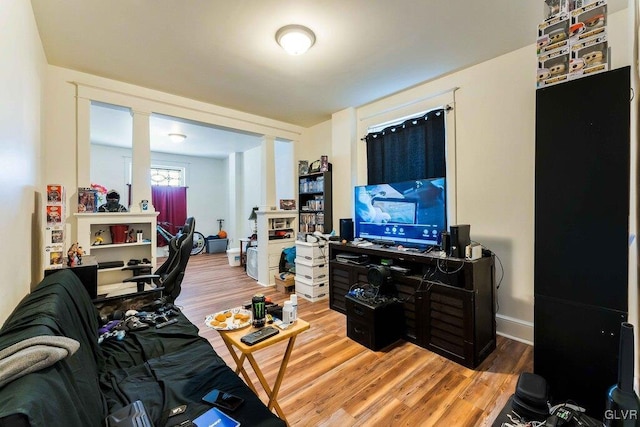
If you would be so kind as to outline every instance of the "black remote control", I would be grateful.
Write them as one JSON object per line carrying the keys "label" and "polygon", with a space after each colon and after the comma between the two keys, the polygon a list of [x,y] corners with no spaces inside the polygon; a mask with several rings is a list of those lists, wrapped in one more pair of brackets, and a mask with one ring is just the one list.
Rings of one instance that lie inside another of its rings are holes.
{"label": "black remote control", "polygon": [[244,344],[251,346],[265,340],[270,337],[278,334],[279,330],[271,326],[268,326],[263,328],[256,331],[250,333],[242,337],[241,340]]}

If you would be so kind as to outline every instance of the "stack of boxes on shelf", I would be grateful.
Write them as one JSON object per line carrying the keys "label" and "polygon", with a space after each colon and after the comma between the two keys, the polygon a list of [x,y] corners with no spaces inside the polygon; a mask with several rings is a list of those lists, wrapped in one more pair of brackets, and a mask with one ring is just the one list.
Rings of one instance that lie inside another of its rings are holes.
{"label": "stack of boxes on shelf", "polygon": [[55,184],[50,184],[46,186],[46,220],[44,250],[44,257],[45,269],[52,269],[64,267],[65,224],[64,219],[66,214],[65,203],[65,194],[63,186]]}
{"label": "stack of boxes on shelf", "polygon": [[604,71],[609,69],[609,57],[606,27],[607,23],[607,0],[545,0],[545,21],[538,26],[537,52],[538,56],[537,87],[539,88]]}
{"label": "stack of boxes on shelf", "polygon": [[329,294],[328,276],[328,242],[324,240],[313,242],[296,241],[295,278],[295,290],[297,295],[312,302],[328,298]]}

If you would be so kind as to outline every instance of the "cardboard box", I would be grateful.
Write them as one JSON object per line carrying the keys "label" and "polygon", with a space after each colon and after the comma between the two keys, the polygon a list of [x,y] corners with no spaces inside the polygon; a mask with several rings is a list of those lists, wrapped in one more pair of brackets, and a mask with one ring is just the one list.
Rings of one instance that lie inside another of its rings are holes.
{"label": "cardboard box", "polygon": [[47,226],[62,225],[64,221],[64,211],[63,206],[59,205],[46,205],[46,218]]}
{"label": "cardboard box", "polygon": [[545,0],[544,5],[544,13],[545,19],[549,19],[555,17],[559,15],[568,13],[572,4],[574,0]]}
{"label": "cardboard box", "polygon": [[609,70],[609,64],[608,43],[605,36],[599,37],[584,41],[572,46],[570,63],[569,65],[570,73],[569,78],[573,79]]}
{"label": "cardboard box", "polygon": [[45,239],[44,246],[64,245],[64,225],[57,225],[55,226],[47,226],[45,229]]}
{"label": "cardboard box", "polygon": [[97,211],[96,202],[96,191],[90,188],[84,188],[80,187],[78,190],[78,201],[77,212],[82,213],[88,212],[88,213]]}
{"label": "cardboard box", "polygon": [[568,45],[547,54],[538,57],[537,86],[539,88],[563,82],[568,80],[570,56],[570,50]]}
{"label": "cardboard box", "polygon": [[607,17],[607,5],[606,0],[598,0],[586,6],[576,9],[571,12],[571,19],[569,33],[570,44],[575,44],[581,41],[595,37],[606,33]]}
{"label": "cardboard box", "polygon": [[274,275],[276,287],[276,291],[284,293],[293,293],[295,290],[295,276],[289,273],[284,279],[281,279],[279,274]]}
{"label": "cardboard box", "polygon": [[49,184],[46,189],[47,197],[47,205],[62,205],[64,202],[64,187],[60,185],[54,184]]}
{"label": "cardboard box", "polygon": [[538,54],[555,50],[562,47],[567,44],[569,39],[570,21],[568,14],[563,14],[539,24],[538,28],[537,49]]}
{"label": "cardboard box", "polygon": [[45,269],[53,269],[60,268],[64,267],[65,253],[64,246],[60,245],[53,246],[46,246],[44,250]]}

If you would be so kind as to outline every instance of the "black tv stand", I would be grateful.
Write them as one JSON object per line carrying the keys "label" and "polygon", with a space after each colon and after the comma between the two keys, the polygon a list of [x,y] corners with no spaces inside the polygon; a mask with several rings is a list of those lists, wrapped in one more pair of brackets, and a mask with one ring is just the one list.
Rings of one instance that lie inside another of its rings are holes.
{"label": "black tv stand", "polygon": [[[442,256],[440,251],[425,253],[373,245],[367,246],[345,245],[331,242],[329,246],[329,284],[330,308],[348,315],[346,296],[354,284],[367,284],[367,273],[370,265],[390,264],[400,268],[391,269],[391,282],[397,298],[402,301],[402,321],[397,324],[400,336],[406,340],[433,351],[470,368],[474,368],[495,349],[496,341],[495,314],[495,276],[493,255],[471,261],[464,259]],[[364,266],[338,260],[353,256],[368,256],[368,261]]]}

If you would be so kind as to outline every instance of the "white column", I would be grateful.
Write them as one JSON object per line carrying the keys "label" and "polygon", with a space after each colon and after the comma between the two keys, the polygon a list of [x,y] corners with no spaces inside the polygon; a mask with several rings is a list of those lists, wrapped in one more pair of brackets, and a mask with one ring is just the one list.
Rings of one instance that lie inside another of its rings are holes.
{"label": "white column", "polygon": [[[357,123],[356,110],[351,107],[332,114],[332,137],[331,154],[333,189],[332,187],[333,205],[333,223],[334,229],[339,228],[339,218],[351,218],[353,214],[353,186],[357,183],[358,173],[358,155],[357,151],[359,140],[356,133]],[[339,183],[344,185],[335,185]]]}
{"label": "white column", "polygon": [[239,239],[248,236],[247,218],[251,209],[245,209],[244,202],[243,179],[243,152],[231,153],[228,158],[228,220],[225,227],[229,232],[229,248],[235,247],[239,247]]}
{"label": "white column", "polygon": [[150,170],[151,162],[150,139],[150,118],[151,112],[132,110],[133,122],[132,176],[132,185],[131,190],[132,194],[131,201],[130,212],[141,212],[140,203],[143,200],[147,200],[149,204],[149,211],[154,213],[155,209],[152,204],[151,195]]}
{"label": "white column", "polygon": [[264,135],[261,144],[262,152],[261,163],[263,174],[260,185],[261,193],[261,205],[264,207],[272,207],[276,206],[275,175],[275,137]]}

